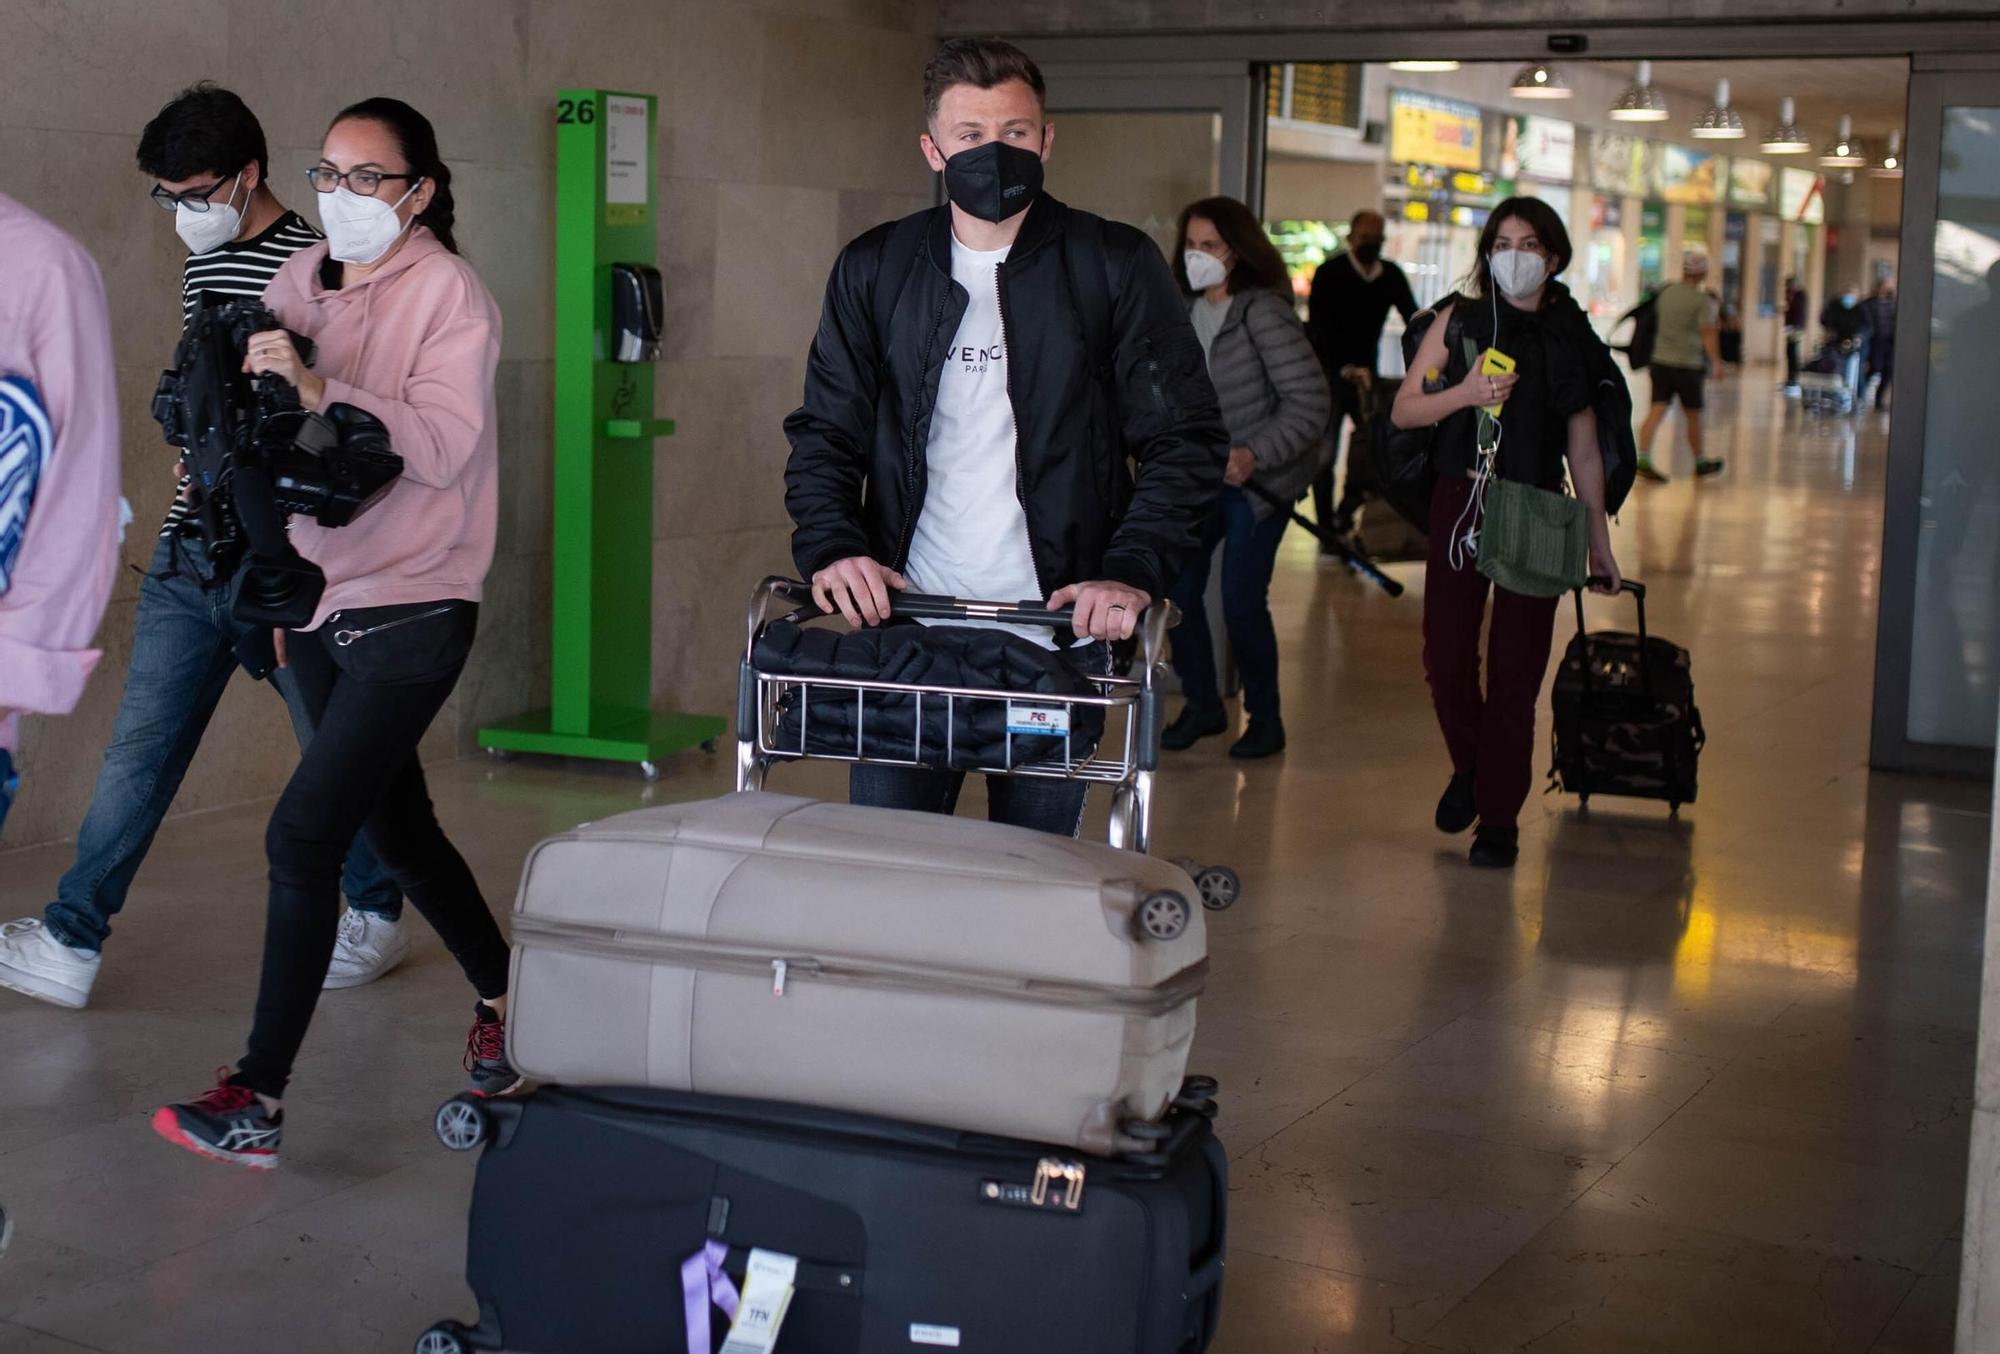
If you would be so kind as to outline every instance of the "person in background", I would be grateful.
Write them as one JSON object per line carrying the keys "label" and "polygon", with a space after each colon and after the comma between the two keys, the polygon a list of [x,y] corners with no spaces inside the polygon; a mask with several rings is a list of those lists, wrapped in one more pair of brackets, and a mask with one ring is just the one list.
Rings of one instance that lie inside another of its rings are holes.
{"label": "person in background", "polygon": [[1888,409],[1894,373],[1896,306],[1896,293],[1893,281],[1885,277],[1878,281],[1873,294],[1862,306],[1868,322],[1868,371],[1875,379],[1874,406],[1877,411]]}
{"label": "person in background", "polygon": [[[379,419],[405,469],[379,503],[341,529],[295,517],[290,534],[299,553],[325,571],[326,590],[307,626],[270,636],[278,665],[291,665],[315,732],[272,814],[266,836],[269,894],[262,972],[247,1052],[206,1094],[156,1110],[153,1130],[172,1144],[211,1158],[264,1170],[277,1165],[285,1092],[337,940],[342,856],[359,829],[452,955],[478,996],[463,1059],[475,1095],[505,1094],[520,1085],[503,1047],[510,951],[471,871],[435,819],[417,751],[422,738],[454,689],[472,646],[484,580],[495,550],[499,465],[494,383],[501,343],[501,314],[479,275],[457,252],[452,178],[427,118],[400,100],[376,97],[351,106],[333,120],[310,176],[327,239],[290,257],[264,298],[281,327],[250,336],[245,370],[284,379],[310,412],[348,406]],[[312,339],[318,359],[308,367],[290,335]]]}
{"label": "person in background", "polygon": [[1724,460],[1705,456],[1703,418],[1706,379],[1711,375],[1719,383],[1726,375],[1719,344],[1719,300],[1703,287],[1709,266],[1706,256],[1692,251],[1684,256],[1682,280],[1662,288],[1656,298],[1657,332],[1650,366],[1651,406],[1639,432],[1638,476],[1655,483],[1666,483],[1669,477],[1656,467],[1651,455],[1656,437],[1673,401],[1679,402],[1698,477],[1710,477],[1724,469]]}
{"label": "person in background", "polygon": [[[75,858],[41,916],[9,923],[0,937],[0,986],[70,1009],[86,1005],[99,974],[104,944],[238,664],[238,649],[252,630],[232,616],[236,587],[218,583],[205,552],[193,538],[185,499],[177,495],[166,516],[148,570],[140,581],[130,663],[112,733],[78,837]],[[256,115],[231,91],[203,82],[179,93],[143,129],[137,151],[138,167],[151,178],[150,201],[167,214],[187,251],[179,284],[184,324],[206,296],[259,298],[286,259],[319,240],[319,233],[281,202],[269,183],[266,138]],[[329,988],[370,982],[402,961],[409,943],[398,925],[402,896],[359,838],[348,853],[343,889],[350,904],[326,978]],[[310,737],[310,720],[288,673],[271,673],[302,745]]]}
{"label": "person in background", "polygon": [[[1408,279],[1398,265],[1381,257],[1387,225],[1381,213],[1363,209],[1351,221],[1346,251],[1327,260],[1315,271],[1309,296],[1307,330],[1324,370],[1335,403],[1331,434],[1338,439],[1342,422],[1350,423],[1345,484],[1337,506],[1333,495],[1335,467],[1331,460],[1317,472],[1313,482],[1316,521],[1341,536],[1352,530],[1368,478],[1365,443],[1368,433],[1361,420],[1362,391],[1371,387],[1377,375],[1378,351],[1388,312],[1393,308],[1406,323],[1418,309]],[[1322,542],[1319,560],[1330,567],[1339,558]]]}
{"label": "person in background", "polygon": [[[802,405],[784,421],[792,452],[784,475],[794,560],[821,608],[864,626],[889,620],[891,592],[905,588],[983,600],[1045,598],[1052,609],[1074,604],[1072,664],[1104,672],[1111,642],[1130,638],[1143,612],[1166,596],[1219,493],[1229,443],[1183,299],[1159,250],[1140,230],[1067,207],[1042,191],[1044,163],[1054,143],[1042,74],[1025,52],[995,39],[957,39],[941,45],[924,72],[925,129],[918,143],[931,169],[942,174],[947,204],[874,228],[843,248],[833,267],[807,368]],[[1048,778],[989,777],[990,818],[1072,837],[1079,830],[1087,785]],[[933,769],[857,765],[849,778],[853,803],[953,813],[964,773]]]}
{"label": "person in background", "polygon": [[[1555,210],[1535,198],[1512,198],[1495,208],[1482,233],[1477,261],[1456,298],[1439,308],[1398,391],[1391,416],[1398,428],[1436,427],[1437,482],[1432,502],[1423,617],[1425,670],[1454,771],[1434,815],[1439,830],[1454,834],[1478,824],[1470,862],[1480,867],[1510,868],[1518,858],[1518,817],[1531,784],[1537,706],[1549,657],[1557,599],[1527,597],[1493,585],[1478,571],[1472,538],[1481,520],[1476,406],[1502,405],[1494,474],[1556,492],[1563,487],[1565,461],[1575,494],[1589,509],[1589,569],[1603,591],[1617,592],[1621,584],[1604,510],[1604,472],[1586,372],[1599,337],[1558,276],[1573,258],[1568,234]],[[1487,376],[1461,351],[1449,351],[1446,337],[1454,309],[1476,352],[1495,347],[1517,363],[1508,375]],[[1489,590],[1493,596],[1483,692],[1479,648]],[[1425,372],[1443,373],[1439,389],[1426,389]]]}
{"label": "person in background", "polygon": [[[13,760],[22,712],[57,716],[72,711],[102,654],[90,646],[102,619],[115,574],[121,530],[120,447],[116,376],[106,296],[96,263],[75,240],[12,198],[0,193],[0,823],[4,820],[18,782]],[[0,927],[0,944],[9,941],[19,922]]]}
{"label": "person in background", "polygon": [[1781,389],[1787,397],[1798,398],[1801,394],[1798,378],[1802,359],[1801,348],[1809,318],[1809,299],[1795,276],[1785,280],[1785,295],[1783,317],[1786,369],[1786,379]]}
{"label": "person in background", "polygon": [[1870,326],[1869,316],[1861,307],[1858,285],[1848,282],[1823,309],[1819,320],[1828,345],[1834,352],[1839,362],[1843,381],[1850,393],[1854,410],[1859,410],[1862,405],[1868,367]]}
{"label": "person in background", "polygon": [[1279,697],[1278,642],[1267,599],[1276,555],[1290,519],[1283,508],[1240,487],[1253,479],[1280,504],[1288,505],[1306,492],[1330,436],[1334,405],[1316,355],[1293,309],[1285,265],[1254,214],[1240,201],[1220,196],[1195,202],[1182,213],[1175,257],[1182,287],[1195,294],[1190,317],[1204,351],[1231,442],[1223,491],[1202,530],[1197,547],[1170,594],[1182,617],[1172,634],[1172,660],[1187,699],[1183,711],[1163,735],[1162,746],[1176,751],[1227,729],[1205,600],[1213,555],[1221,545],[1224,618],[1244,690],[1245,731],[1229,750],[1238,759],[1268,758],[1286,746]]}

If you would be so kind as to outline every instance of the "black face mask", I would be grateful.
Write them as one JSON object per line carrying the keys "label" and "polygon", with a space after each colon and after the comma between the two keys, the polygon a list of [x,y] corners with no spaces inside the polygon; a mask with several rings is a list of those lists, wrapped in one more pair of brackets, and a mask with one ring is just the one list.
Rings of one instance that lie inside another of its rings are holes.
{"label": "black face mask", "polygon": [[1368,242],[1353,246],[1352,252],[1356,260],[1367,266],[1372,266],[1380,259],[1383,247],[1381,242]]}
{"label": "black face mask", "polygon": [[1034,150],[993,140],[947,158],[944,176],[947,195],[951,202],[974,217],[990,222],[1002,222],[1027,208],[1040,193],[1044,182],[1042,159]]}

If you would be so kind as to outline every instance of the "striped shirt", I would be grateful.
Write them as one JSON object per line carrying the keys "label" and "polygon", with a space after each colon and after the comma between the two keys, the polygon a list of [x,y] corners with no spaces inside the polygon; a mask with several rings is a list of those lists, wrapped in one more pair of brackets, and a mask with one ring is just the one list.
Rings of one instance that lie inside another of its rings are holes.
{"label": "striped shirt", "polygon": [[[322,234],[295,212],[287,209],[265,230],[249,240],[228,243],[210,252],[188,255],[184,265],[182,294],[184,325],[191,320],[206,292],[232,297],[261,298],[272,278],[291,255],[321,240]],[[187,518],[190,509],[178,492],[159,533],[164,537],[173,534]],[[185,476],[179,483],[184,490],[188,482]]]}

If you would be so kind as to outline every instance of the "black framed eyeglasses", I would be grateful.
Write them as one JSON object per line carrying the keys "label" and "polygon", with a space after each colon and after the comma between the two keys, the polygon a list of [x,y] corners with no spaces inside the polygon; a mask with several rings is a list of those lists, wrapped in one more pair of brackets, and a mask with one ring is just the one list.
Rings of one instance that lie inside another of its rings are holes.
{"label": "black framed eyeglasses", "polygon": [[306,176],[315,191],[322,194],[330,194],[344,182],[357,196],[372,197],[376,195],[385,180],[412,181],[422,177],[404,173],[387,173],[371,169],[360,169],[342,172],[328,166],[320,165],[306,169]]}
{"label": "black framed eyeglasses", "polygon": [[156,183],[150,192],[151,199],[163,210],[172,212],[185,205],[191,212],[203,213],[209,210],[211,198],[217,193],[237,182],[239,175],[228,179],[219,180],[209,188],[173,193]]}

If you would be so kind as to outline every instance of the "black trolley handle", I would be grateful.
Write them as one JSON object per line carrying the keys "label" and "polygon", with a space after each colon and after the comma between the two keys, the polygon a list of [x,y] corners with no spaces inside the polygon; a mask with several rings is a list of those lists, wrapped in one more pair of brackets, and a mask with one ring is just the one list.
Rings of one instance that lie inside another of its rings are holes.
{"label": "black trolley handle", "polygon": [[[1650,668],[1651,662],[1646,615],[1647,586],[1637,580],[1621,580],[1620,591],[1633,596],[1636,603],[1642,688],[1649,702],[1653,699],[1653,692]],[[1578,634],[1588,634],[1584,609],[1585,588],[1574,593]],[[1583,688],[1586,699],[1590,696],[1591,674],[1587,648],[1583,672]],[[1610,582],[1609,577],[1592,575],[1586,579],[1585,589]]]}

